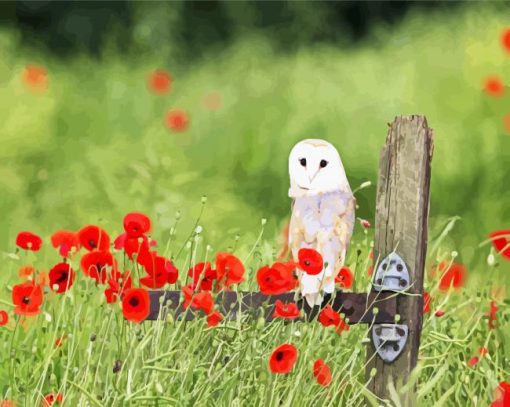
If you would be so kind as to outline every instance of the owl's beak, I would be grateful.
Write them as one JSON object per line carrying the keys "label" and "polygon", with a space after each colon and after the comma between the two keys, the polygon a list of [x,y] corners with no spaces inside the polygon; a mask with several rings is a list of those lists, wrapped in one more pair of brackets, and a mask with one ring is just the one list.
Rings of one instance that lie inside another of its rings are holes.
{"label": "owl's beak", "polygon": [[308,174],[308,177],[310,183],[311,184],[319,171],[318,169],[313,175],[310,179],[310,177]]}

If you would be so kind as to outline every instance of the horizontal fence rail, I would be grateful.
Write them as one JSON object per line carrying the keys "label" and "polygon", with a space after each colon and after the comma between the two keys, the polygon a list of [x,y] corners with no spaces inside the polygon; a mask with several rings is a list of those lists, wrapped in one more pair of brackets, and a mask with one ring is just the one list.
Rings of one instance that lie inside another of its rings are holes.
{"label": "horizontal fence rail", "polygon": [[[367,323],[393,323],[397,308],[397,299],[395,293],[389,293],[385,292],[379,293],[372,292],[368,293],[350,293],[338,292],[331,300],[332,308],[336,311],[344,314],[348,324]],[[267,322],[273,321],[274,303],[280,299],[283,303],[294,302],[295,294],[289,293],[268,296],[258,292],[241,292],[227,291],[219,293],[216,297],[216,303],[221,313],[228,319],[236,319],[239,312],[255,315],[257,311],[266,305],[263,316]],[[182,292],[178,291],[150,291],[150,298],[151,305],[148,320],[155,320],[159,318],[166,318],[168,311],[173,311],[172,315],[176,318],[194,319],[196,315],[201,315],[199,311],[183,308]],[[298,308],[303,309],[306,319],[313,319],[319,311],[319,307],[311,308],[303,305],[303,301],[297,301]]]}

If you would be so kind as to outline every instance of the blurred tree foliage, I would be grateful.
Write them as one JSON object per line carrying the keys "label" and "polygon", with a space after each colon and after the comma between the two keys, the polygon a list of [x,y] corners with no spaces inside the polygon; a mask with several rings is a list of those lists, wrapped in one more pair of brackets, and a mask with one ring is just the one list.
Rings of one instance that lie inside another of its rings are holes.
{"label": "blurred tree foliage", "polygon": [[[275,47],[280,51],[291,51],[300,45],[321,42],[350,46],[364,37],[374,24],[382,22],[390,25],[398,23],[411,8],[419,7],[425,10],[441,8],[450,9],[457,6],[460,2],[426,2],[422,3],[406,2],[275,2],[271,1],[263,2],[182,1],[178,2],[86,1],[61,2],[57,1],[30,1],[23,0],[15,2],[0,2],[0,24],[14,26],[19,29],[23,43],[38,46],[42,44],[50,50],[63,56],[84,51],[100,57],[104,45],[112,42],[119,51],[159,48],[161,42],[179,45],[179,57],[191,60],[198,58],[216,48],[225,46],[240,35],[254,32],[263,34],[273,39]],[[146,35],[150,30],[156,35]]]}

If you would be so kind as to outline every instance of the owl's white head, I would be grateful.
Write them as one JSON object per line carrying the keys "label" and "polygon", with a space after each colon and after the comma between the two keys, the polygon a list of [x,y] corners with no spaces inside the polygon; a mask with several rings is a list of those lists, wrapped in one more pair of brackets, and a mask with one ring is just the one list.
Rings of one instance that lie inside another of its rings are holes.
{"label": "owl's white head", "polygon": [[289,167],[290,183],[289,196],[294,198],[305,196],[311,196],[323,193],[342,190],[350,193],[350,188],[340,156],[335,147],[327,141],[319,139],[307,139],[301,141],[294,146],[290,153],[289,160]]}

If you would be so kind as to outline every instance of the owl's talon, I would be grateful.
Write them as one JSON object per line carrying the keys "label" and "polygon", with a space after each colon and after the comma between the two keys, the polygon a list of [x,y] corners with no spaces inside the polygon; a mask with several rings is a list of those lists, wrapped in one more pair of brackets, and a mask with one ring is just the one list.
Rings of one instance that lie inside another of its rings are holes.
{"label": "owl's talon", "polygon": [[331,302],[332,296],[332,294],[330,293],[325,293],[323,299],[323,300],[320,307],[322,309]]}

